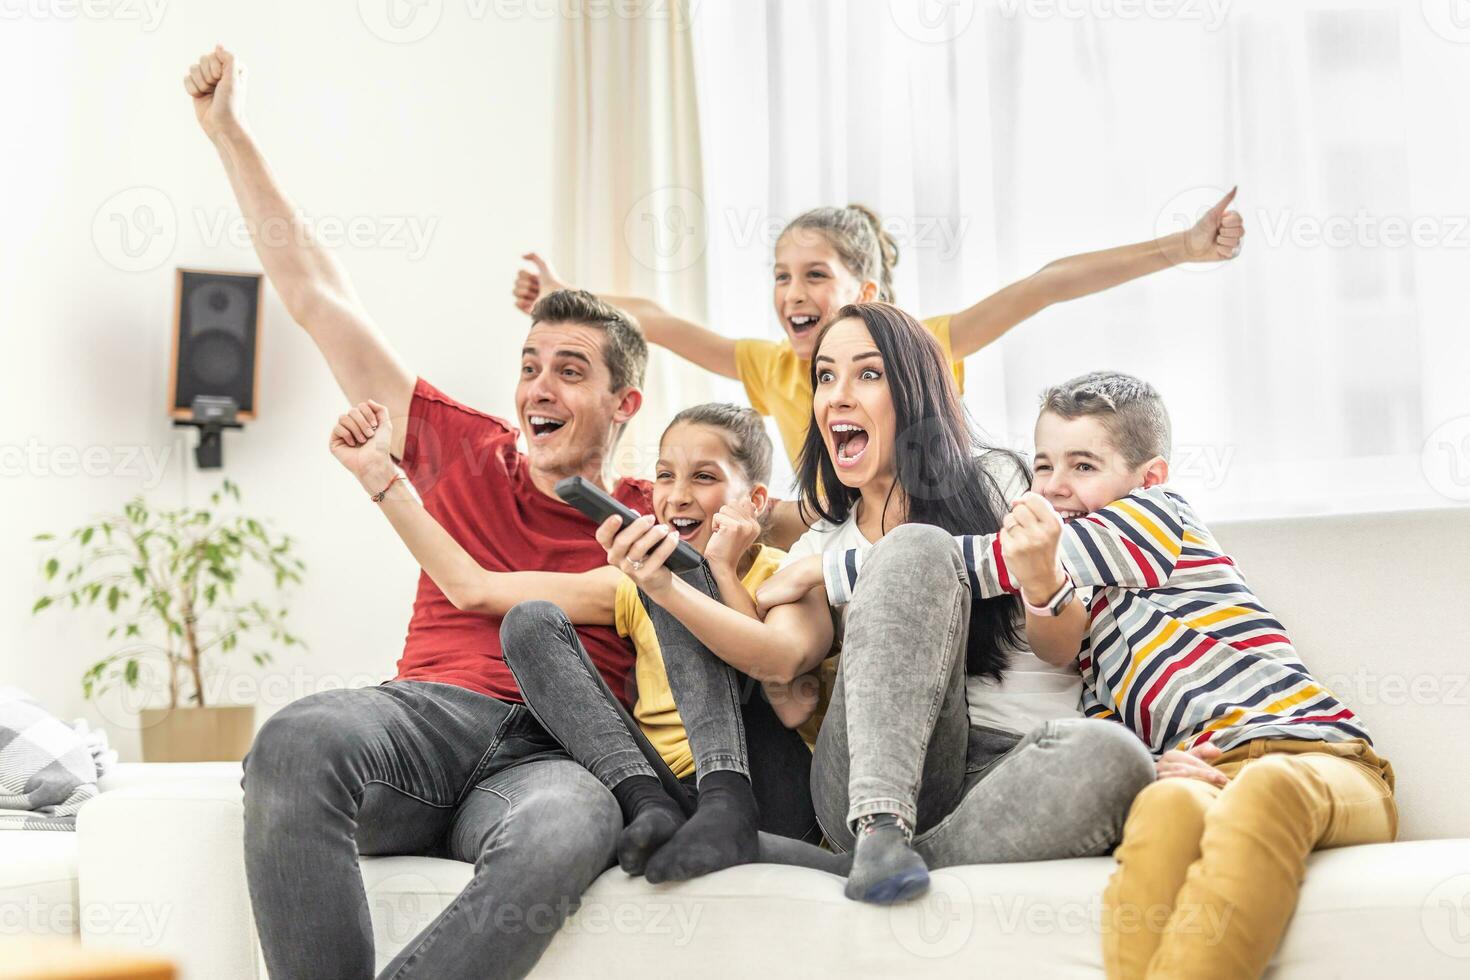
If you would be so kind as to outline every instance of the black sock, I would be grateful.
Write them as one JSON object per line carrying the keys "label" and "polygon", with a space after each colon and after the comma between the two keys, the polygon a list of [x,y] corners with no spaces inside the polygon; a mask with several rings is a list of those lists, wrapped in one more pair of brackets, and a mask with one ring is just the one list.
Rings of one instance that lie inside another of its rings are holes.
{"label": "black sock", "polygon": [[651,855],[673,836],[686,819],[678,804],[668,794],[657,778],[644,774],[636,774],[625,779],[612,789],[624,816],[624,828],[618,839],[617,856],[620,867],[630,875],[642,874]]}
{"label": "black sock", "polygon": [[646,876],[653,883],[685,880],[735,865],[754,862],[759,854],[757,841],[758,811],[749,778],[737,772],[719,770],[708,774],[700,780],[696,812],[647,863]]}

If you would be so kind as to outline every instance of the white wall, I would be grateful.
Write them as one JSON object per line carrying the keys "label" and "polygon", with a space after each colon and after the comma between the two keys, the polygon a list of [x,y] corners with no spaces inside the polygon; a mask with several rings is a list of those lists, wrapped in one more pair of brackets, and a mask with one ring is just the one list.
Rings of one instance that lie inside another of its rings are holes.
{"label": "white wall", "polygon": [[[106,649],[104,616],[29,612],[41,589],[35,532],[69,528],[143,490],[160,505],[203,502],[218,478],[193,469],[193,434],[175,434],[165,415],[174,266],[259,271],[251,249],[215,232],[238,215],[217,158],[197,128],[181,78],[190,62],[221,40],[250,66],[248,113],[259,141],[289,193],[311,215],[365,220],[374,245],[340,250],[366,304],[410,365],[455,396],[496,413],[511,413],[515,345],[526,323],[509,301],[509,287],[520,252],[545,244],[550,220],[551,107],[558,24],[547,17],[465,0],[395,8],[439,20],[431,33],[408,44],[380,38],[389,1],[181,3],[98,0],[84,12],[49,0],[28,0],[0,7],[0,310],[0,684],[25,688],[61,716],[105,721],[125,757],[135,757],[137,736],[118,702],[85,703],[79,677]],[[292,606],[296,625],[312,649],[285,657],[269,676],[234,665],[267,712],[319,686],[372,682],[391,676],[409,614],[417,569],[324,445],[343,400],[315,349],[267,288],[262,327],[259,419],[240,434],[226,434],[226,474],[243,487],[247,509],[298,539],[310,571]],[[152,205],[160,235],[138,261],[157,267],[131,272],[113,216],[144,218],[137,205]],[[431,230],[425,249],[387,236],[400,218]],[[139,452],[168,457],[157,479],[132,457]],[[94,475],[81,472],[76,454],[89,449]]]}

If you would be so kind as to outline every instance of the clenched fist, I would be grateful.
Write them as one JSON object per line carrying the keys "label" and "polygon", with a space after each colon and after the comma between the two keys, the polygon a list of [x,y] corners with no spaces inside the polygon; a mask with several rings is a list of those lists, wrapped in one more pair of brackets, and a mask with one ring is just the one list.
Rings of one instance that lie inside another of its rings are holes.
{"label": "clenched fist", "polygon": [[533,251],[521,257],[535,265],[537,271],[519,270],[513,288],[513,293],[517,307],[524,313],[529,314],[539,298],[552,292],[568,287],[546,261]]}
{"label": "clenched fist", "polygon": [[184,86],[193,99],[196,118],[204,131],[211,139],[238,126],[243,122],[244,108],[244,66],[236,62],[235,57],[221,46],[217,47],[193,64],[184,78]]}
{"label": "clenched fist", "polygon": [[371,492],[382,490],[396,470],[391,455],[393,427],[387,409],[376,401],[368,400],[358,404],[340,417],[334,427],[329,442],[329,448],[335,458]]}
{"label": "clenched fist", "polygon": [[1026,492],[1013,503],[1011,511],[1003,520],[1000,535],[1001,550],[1011,578],[1018,582],[1026,600],[1034,605],[1043,605],[1063,586],[1064,576],[1059,562],[1058,551],[1063,522],[1051,504],[1037,492]]}

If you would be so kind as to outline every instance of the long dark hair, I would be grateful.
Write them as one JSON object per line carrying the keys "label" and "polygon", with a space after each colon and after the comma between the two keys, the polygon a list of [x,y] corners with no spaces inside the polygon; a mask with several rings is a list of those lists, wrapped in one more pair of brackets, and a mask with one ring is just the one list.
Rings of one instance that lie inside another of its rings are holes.
{"label": "long dark hair", "polygon": [[[985,445],[972,425],[958,393],[948,360],[936,339],[910,315],[890,304],[876,302],[846,305],[818,335],[813,352],[819,352],[829,330],[840,321],[854,317],[864,323],[882,359],[895,415],[894,491],[902,491],[906,505],[905,522],[931,524],[957,535],[998,533],[1007,508],[1000,485],[982,461],[990,453],[1004,453],[1029,478],[1029,469],[1017,454]],[[847,520],[862,493],[840,482],[813,412],[797,466],[802,514],[814,514],[836,525]],[[999,679],[1008,664],[1007,649],[1021,642],[1015,619],[1019,601],[1012,597],[984,600],[972,598],[966,658],[966,673]],[[809,376],[814,392],[818,386],[815,355]]]}

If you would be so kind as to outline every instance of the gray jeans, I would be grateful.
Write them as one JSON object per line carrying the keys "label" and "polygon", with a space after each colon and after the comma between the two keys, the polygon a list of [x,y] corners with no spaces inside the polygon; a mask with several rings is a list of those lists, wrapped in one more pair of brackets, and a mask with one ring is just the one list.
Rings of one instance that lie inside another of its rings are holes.
{"label": "gray jeans", "polygon": [[938,527],[908,523],[887,534],[867,556],[848,614],[836,688],[818,740],[812,768],[812,792],[818,819],[832,845],[845,850],[854,846],[852,827],[859,817],[876,812],[896,812],[917,830],[915,845],[930,866],[1038,860],[1103,854],[1117,842],[1134,795],[1155,778],[1153,758],[1140,740],[1119,723],[1078,718],[1050,721],[1024,736],[969,727],[963,666],[971,599],[965,566],[954,538]]}
{"label": "gray jeans", "polygon": [[372,924],[358,855],[428,855],[474,863],[474,875],[464,891],[393,959],[381,977],[459,980],[523,976],[530,971],[592,881],[612,864],[622,817],[611,793],[561,749],[524,708],[444,683],[394,681],[372,688],[327,691],[293,702],[265,723],[244,763],[245,852],[248,886],[271,980],[364,980],[375,975]]}

